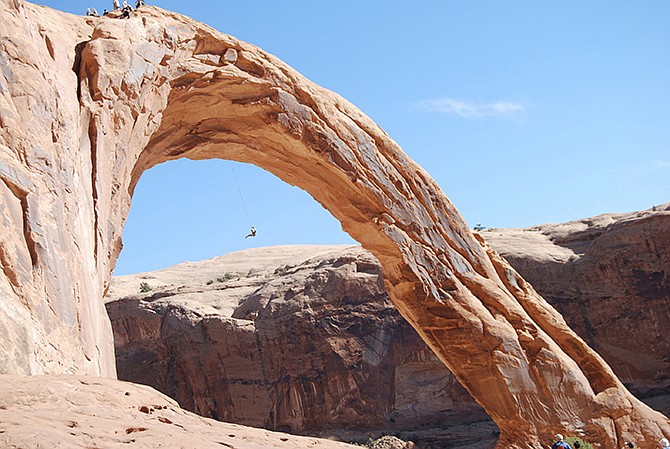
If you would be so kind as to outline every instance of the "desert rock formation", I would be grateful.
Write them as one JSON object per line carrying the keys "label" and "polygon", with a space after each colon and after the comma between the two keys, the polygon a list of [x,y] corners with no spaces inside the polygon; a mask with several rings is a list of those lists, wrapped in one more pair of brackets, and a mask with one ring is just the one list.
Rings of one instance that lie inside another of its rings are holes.
{"label": "desert rock formation", "polygon": [[[188,263],[155,272],[113,278],[107,305],[115,335],[119,377],[153,386],[175,398],[190,410],[234,422],[276,429],[286,425],[293,432],[348,428],[396,432],[438,423],[448,426],[456,414],[482,420],[454,383],[450,372],[435,360],[410,327],[394,314],[381,285],[379,263],[359,247],[313,247],[291,246],[242,251],[199,263]],[[481,234],[565,316],[570,326],[596,350],[606,347],[602,355],[638,396],[668,414],[668,341],[662,329],[670,313],[667,273],[670,269],[670,203],[647,211],[624,214],[609,214],[566,223],[544,225],[526,229],[488,229]],[[206,338],[212,323],[227,323],[224,337],[216,341]],[[343,391],[328,386],[329,378],[348,378],[351,389]],[[304,395],[302,390],[290,387],[306,383],[320,391],[318,395]],[[245,359],[243,376],[230,375],[241,357]],[[364,355],[376,345],[385,362]],[[138,294],[140,282],[152,283],[151,293]],[[294,341],[293,329],[299,329],[300,341]],[[317,400],[327,391],[330,401]],[[365,388],[371,382],[384,388]],[[268,376],[269,367],[275,368],[271,380]],[[315,375],[314,365],[323,370]],[[207,410],[214,403],[218,410]]]}
{"label": "desert rock formation", "polygon": [[57,375],[18,376],[0,375],[0,447],[7,448],[65,447],[74,449],[107,448],[128,448],[149,449],[161,447],[179,449],[206,448],[255,449],[315,448],[322,449],[352,449],[357,446],[327,440],[290,435],[225,423],[201,417],[180,409],[176,402],[148,387],[106,378],[85,376]]}
{"label": "desert rock formation", "polygon": [[[363,441],[370,435],[394,433],[423,447],[493,447],[497,439],[497,428],[392,306],[385,291],[378,261],[359,246],[285,246],[245,250],[201,262],[190,262],[154,272],[113,277],[107,307],[114,331],[119,378],[150,385],[178,400],[181,406],[204,416],[269,429]],[[138,293],[141,282],[153,288],[150,292]],[[469,426],[466,438],[452,429]]]}
{"label": "desert rock formation", "polygon": [[439,187],[373,122],[343,98],[313,84],[270,54],[181,16],[148,6],[128,20],[71,16],[16,0],[0,0],[0,33],[2,74],[0,78],[0,150],[3,224],[1,294],[2,371],[7,373],[80,372],[114,375],[111,331],[102,302],[121,243],[121,234],[134,187],[143,171],[159,163],[182,157],[197,159],[220,158],[252,163],[307,191],[342,224],[343,229],[381,261],[387,291],[395,306],[501,428],[500,446],[540,447],[556,430],[583,431],[592,441],[619,446],[622,440],[657,441],[659,433],[670,433],[670,421],[633,398],[605,362],[570,329],[561,316],[480,238],[475,237]]}
{"label": "desert rock formation", "polygon": [[[488,229],[481,233],[500,254],[554,306],[561,312],[570,326],[593,348],[606,359],[617,375],[639,397],[670,395],[670,340],[668,333],[670,310],[670,202],[648,210],[633,213],[609,214],[561,224],[550,224],[523,229]],[[655,405],[660,410],[670,414],[670,399]]]}

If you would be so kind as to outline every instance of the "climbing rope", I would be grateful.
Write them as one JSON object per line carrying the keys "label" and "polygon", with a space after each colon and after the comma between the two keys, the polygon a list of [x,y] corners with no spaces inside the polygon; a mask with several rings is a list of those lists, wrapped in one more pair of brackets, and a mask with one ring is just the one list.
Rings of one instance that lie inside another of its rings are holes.
{"label": "climbing rope", "polygon": [[252,231],[251,235],[247,235],[247,237],[252,237],[256,235],[256,231],[254,227],[255,226],[251,226],[251,221],[245,201],[235,172],[234,168],[231,164],[230,167],[237,190],[242,204],[246,219]]}

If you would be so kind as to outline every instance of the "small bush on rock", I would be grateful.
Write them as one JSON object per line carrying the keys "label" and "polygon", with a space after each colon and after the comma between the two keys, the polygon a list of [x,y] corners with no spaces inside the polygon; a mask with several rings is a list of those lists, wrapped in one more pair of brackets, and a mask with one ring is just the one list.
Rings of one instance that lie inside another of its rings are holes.
{"label": "small bush on rock", "polygon": [[564,440],[572,447],[575,448],[575,442],[579,442],[579,449],[593,449],[593,446],[589,443],[582,440],[581,438],[577,437],[568,437]]}

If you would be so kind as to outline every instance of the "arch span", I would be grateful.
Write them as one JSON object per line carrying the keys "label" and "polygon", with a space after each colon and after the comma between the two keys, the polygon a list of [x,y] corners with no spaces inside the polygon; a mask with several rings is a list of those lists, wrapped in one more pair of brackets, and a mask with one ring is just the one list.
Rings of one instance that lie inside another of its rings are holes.
{"label": "arch span", "polygon": [[[164,161],[185,157],[195,159],[221,158],[252,163],[307,191],[342,223],[343,228],[381,261],[388,293],[397,308],[501,428],[500,446],[541,448],[555,431],[584,432],[591,441],[620,446],[620,440],[652,440],[670,427],[667,419],[643,405],[628,393],[603,360],[569,329],[562,317],[477,235],[473,235],[439,187],[376,124],[341,97],[315,85],[280,61],[254,47],[179,15],[148,7],[128,21],[67,18],[79,31],[35,51],[44,57],[35,63],[74,67],[74,75],[53,81],[67,90],[59,107],[71,114],[74,123],[59,120],[56,131],[74,128],[67,150],[80,164],[66,200],[81,227],[92,222],[83,244],[61,243],[57,229],[36,236],[52,246],[32,242],[34,257],[56,274],[57,258],[43,259],[43,252],[59,245],[78,257],[68,265],[70,277],[54,277],[87,292],[85,300],[100,303],[121,247],[121,230],[128,213],[132,191],[143,171]],[[101,358],[110,357],[109,345],[100,343],[106,336],[93,333],[82,340],[103,349]],[[44,35],[61,31],[46,20],[34,33]],[[58,59],[66,46],[77,49],[77,57]],[[31,195],[13,186],[19,203]],[[55,146],[58,137],[53,132],[44,145]],[[14,8],[23,9],[22,2],[13,2]],[[19,292],[17,297],[30,297],[30,293]],[[47,178],[46,185],[60,182]]]}

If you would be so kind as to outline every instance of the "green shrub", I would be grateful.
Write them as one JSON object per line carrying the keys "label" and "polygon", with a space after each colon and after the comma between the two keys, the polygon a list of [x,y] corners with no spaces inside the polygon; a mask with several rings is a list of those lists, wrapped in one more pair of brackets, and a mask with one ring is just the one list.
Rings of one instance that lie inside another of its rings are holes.
{"label": "green shrub", "polygon": [[577,440],[578,441],[580,446],[579,449],[593,449],[593,446],[589,443],[582,440],[581,438],[572,436],[570,437],[566,437],[565,441],[574,449],[574,444]]}
{"label": "green shrub", "polygon": [[216,280],[221,283],[226,282],[235,278],[235,277],[236,276],[231,273],[226,273],[222,276],[217,278]]}
{"label": "green shrub", "polygon": [[140,292],[142,293],[146,293],[152,290],[152,287],[146,282],[141,282],[140,285]]}

